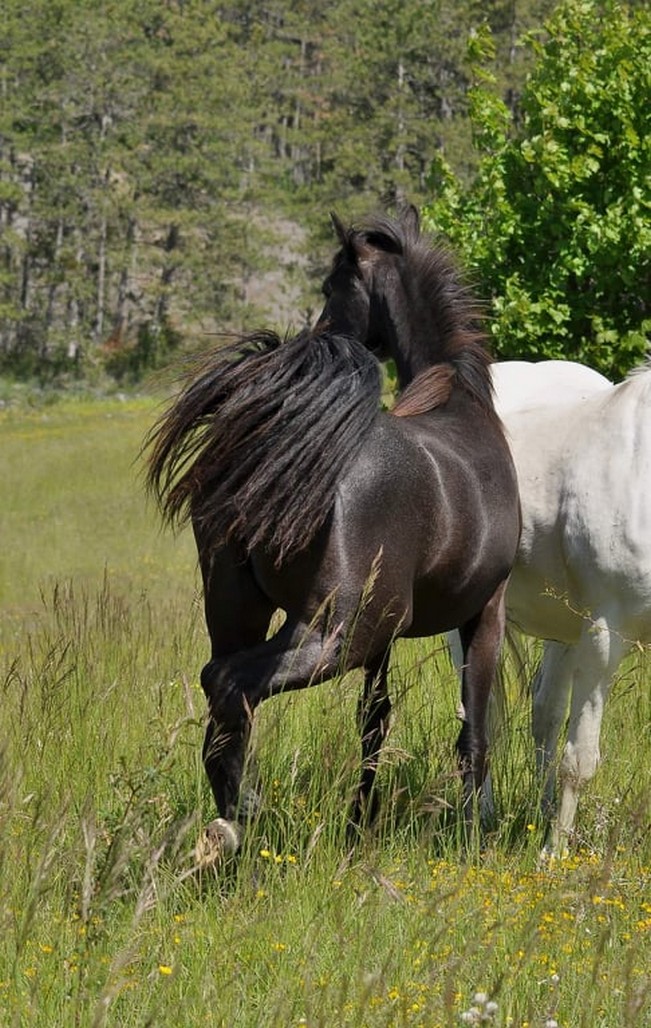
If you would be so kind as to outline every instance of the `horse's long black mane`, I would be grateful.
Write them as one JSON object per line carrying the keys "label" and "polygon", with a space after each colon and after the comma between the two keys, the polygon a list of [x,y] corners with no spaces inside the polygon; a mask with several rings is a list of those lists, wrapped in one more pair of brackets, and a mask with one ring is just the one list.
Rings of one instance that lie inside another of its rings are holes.
{"label": "horse's long black mane", "polygon": [[357,340],[325,331],[305,331],[285,340],[270,332],[253,334],[209,353],[150,433],[145,445],[149,451],[147,481],[169,522],[184,523],[191,515],[195,524],[204,524],[215,546],[230,540],[239,542],[247,553],[257,546],[264,547],[278,562],[307,546],[330,513],[338,480],[360,449],[380,406],[381,379],[378,361]]}
{"label": "horse's long black mane", "polygon": [[345,244],[335,261],[360,255],[370,248],[403,257],[406,273],[394,301],[401,306],[400,317],[407,323],[417,316],[431,325],[431,354],[433,363],[453,366],[454,381],[446,370],[433,368],[415,379],[398,398],[394,413],[405,416],[426,411],[444,402],[455,383],[467,391],[489,414],[494,411],[492,381],[489,370],[492,359],[486,347],[487,340],[482,321],[483,310],[447,248],[440,244],[434,245],[421,234],[418,216],[413,208],[406,208],[396,220],[381,214],[345,231]]}

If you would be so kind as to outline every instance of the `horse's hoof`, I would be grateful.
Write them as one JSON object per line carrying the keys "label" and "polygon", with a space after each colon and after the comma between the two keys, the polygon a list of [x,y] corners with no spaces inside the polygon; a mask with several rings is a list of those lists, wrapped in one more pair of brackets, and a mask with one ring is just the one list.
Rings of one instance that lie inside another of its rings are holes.
{"label": "horse's hoof", "polygon": [[217,818],[207,825],[197,843],[195,850],[195,861],[198,868],[203,869],[214,867],[227,858],[235,855],[240,848],[242,831],[241,827],[237,823],[221,818]]}
{"label": "horse's hoof", "polygon": [[569,858],[570,852],[567,845],[555,847],[551,845],[547,844],[543,847],[538,859],[538,865],[541,870],[545,869],[552,870],[561,863]]}

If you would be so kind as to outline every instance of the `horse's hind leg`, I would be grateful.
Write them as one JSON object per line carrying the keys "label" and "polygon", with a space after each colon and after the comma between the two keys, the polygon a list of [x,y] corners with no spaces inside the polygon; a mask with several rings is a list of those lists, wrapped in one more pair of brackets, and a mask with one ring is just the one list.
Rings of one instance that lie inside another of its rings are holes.
{"label": "horse's hind leg", "polygon": [[480,792],[486,772],[487,758],[487,718],[489,698],[498,663],[505,627],[505,600],[506,582],[502,582],[480,614],[459,629],[463,651],[462,692],[463,724],[456,744],[463,778],[465,816],[467,828],[472,825],[474,804]]}
{"label": "horse's hind leg", "polygon": [[358,706],[358,722],[361,734],[362,746],[362,767],[359,787],[350,818],[351,824],[355,829],[364,823],[371,823],[376,816],[378,807],[377,796],[373,790],[377,771],[379,754],[388,730],[391,705],[388,694],[387,680],[390,649],[366,667],[365,671],[364,690]]}

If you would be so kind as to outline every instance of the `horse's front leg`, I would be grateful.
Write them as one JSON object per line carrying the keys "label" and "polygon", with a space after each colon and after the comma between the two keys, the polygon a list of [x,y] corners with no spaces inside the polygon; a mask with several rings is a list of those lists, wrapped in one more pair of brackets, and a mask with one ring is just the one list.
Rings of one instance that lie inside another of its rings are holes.
{"label": "horse's front leg", "polygon": [[457,748],[463,780],[465,820],[467,833],[473,827],[475,807],[480,795],[487,768],[487,751],[488,747],[487,726],[488,705],[492,686],[495,676],[505,630],[505,594],[507,582],[502,582],[482,611],[459,629],[463,653],[462,682],[462,726],[457,743]]}
{"label": "horse's front leg", "polygon": [[194,526],[204,586],[204,611],[211,642],[211,660],[202,670],[201,683],[208,700],[208,719],[203,748],[203,763],[220,817],[210,824],[197,845],[197,857],[200,864],[210,865],[224,851],[235,851],[239,843],[240,830],[236,818],[245,812],[240,810],[240,787],[250,727],[250,717],[243,707],[223,710],[211,700],[219,675],[218,670],[232,655],[263,643],[275,607],[257,586],[250,565],[242,554],[230,546],[214,550],[209,538],[204,538],[200,523]]}
{"label": "horse's front leg", "polygon": [[213,661],[202,670],[202,685],[208,698],[209,714],[202,754],[204,768],[212,790],[218,812],[224,819],[236,819],[240,813],[240,787],[243,773],[252,713],[247,711],[245,705],[223,707],[212,698],[213,686]]}
{"label": "horse's front leg", "polygon": [[[226,726],[221,717],[215,715],[209,703],[209,717],[205,735],[202,754],[204,769],[209,781],[218,812],[220,816],[209,824],[200,838],[196,850],[197,863],[201,866],[210,866],[226,854],[233,854],[239,849],[242,833],[242,820],[246,812],[240,809],[240,791],[250,726],[247,719],[241,719],[240,724]],[[202,674],[202,685],[205,678],[206,668]]]}
{"label": "horse's front leg", "polygon": [[208,834],[214,836],[215,846],[222,845],[224,849],[236,849],[241,835],[241,822],[247,815],[239,795],[252,716],[258,705],[264,700],[281,692],[304,688],[332,677],[339,667],[340,641],[338,630],[324,633],[313,625],[287,621],[271,639],[235,653],[215,657],[203,668],[201,681],[208,703],[210,718],[204,745],[204,763],[220,817],[208,827]]}
{"label": "horse's front leg", "polygon": [[542,812],[544,818],[551,819],[554,814],[556,756],[560,731],[567,714],[568,698],[573,679],[574,669],[576,662],[576,650],[574,645],[545,640],[542,660],[535,674],[531,685],[532,703],[532,728],[536,751],[536,764],[542,788]]}

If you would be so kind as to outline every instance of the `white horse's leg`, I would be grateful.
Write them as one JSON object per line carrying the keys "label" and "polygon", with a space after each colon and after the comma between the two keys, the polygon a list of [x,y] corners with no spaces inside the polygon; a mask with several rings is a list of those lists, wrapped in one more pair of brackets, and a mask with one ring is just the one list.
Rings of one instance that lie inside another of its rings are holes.
{"label": "white horse's leg", "polygon": [[554,812],[554,768],[560,731],[566,716],[570,689],[572,684],[575,661],[575,646],[546,640],[543,649],[543,656],[532,683],[532,727],[536,750],[536,762],[543,789],[542,798],[543,814],[550,818]]}
{"label": "white horse's leg", "polygon": [[605,617],[600,617],[584,628],[574,653],[575,667],[567,740],[560,767],[560,803],[557,817],[552,827],[550,843],[551,852],[560,855],[566,851],[568,838],[573,828],[580,789],[594,776],[600,759],[599,740],[604,707],[611,685],[613,676],[627,647],[622,637],[610,631]]}
{"label": "white horse's leg", "polygon": [[[464,663],[463,648],[461,642],[460,635],[458,630],[449,631],[446,636],[450,658],[454,668],[461,680],[462,677]],[[465,712],[461,698],[457,707],[457,718],[462,721],[465,719]]]}

